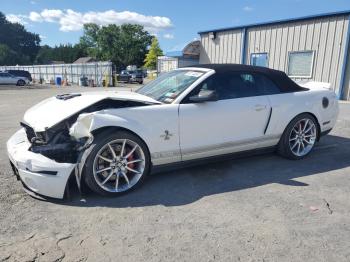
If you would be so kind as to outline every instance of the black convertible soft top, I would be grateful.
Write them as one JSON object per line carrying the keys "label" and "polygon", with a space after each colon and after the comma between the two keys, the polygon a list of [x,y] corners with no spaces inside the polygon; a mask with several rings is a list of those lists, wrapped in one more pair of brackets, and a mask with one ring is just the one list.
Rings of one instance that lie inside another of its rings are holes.
{"label": "black convertible soft top", "polygon": [[297,84],[287,76],[284,72],[264,67],[255,66],[238,64],[200,64],[196,65],[189,66],[192,67],[212,69],[216,71],[216,73],[233,72],[257,73],[262,74],[271,80],[279,87],[282,92],[292,92],[305,91],[306,89],[302,87]]}

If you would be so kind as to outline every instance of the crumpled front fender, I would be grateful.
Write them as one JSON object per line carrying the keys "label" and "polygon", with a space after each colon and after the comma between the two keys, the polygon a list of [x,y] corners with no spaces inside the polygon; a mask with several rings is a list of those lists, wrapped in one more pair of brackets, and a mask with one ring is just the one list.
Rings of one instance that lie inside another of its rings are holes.
{"label": "crumpled front fender", "polygon": [[[88,137],[92,142],[93,138],[92,132],[100,128],[107,127],[121,127],[129,130],[139,135],[141,132],[140,125],[136,122],[132,120],[128,120],[123,118],[119,116],[109,114],[102,111],[91,113],[85,113],[80,115],[77,120],[71,127],[69,131],[69,135],[77,139]],[[87,158],[91,152],[94,146],[89,146],[83,151],[81,153],[78,160],[78,164],[75,169],[75,173],[77,184],[80,191],[81,188],[81,182],[83,171],[84,166]],[[145,141],[145,140],[141,135],[140,137]]]}
{"label": "crumpled front fender", "polygon": [[140,135],[148,131],[143,128],[135,121],[130,119],[126,119],[122,117],[106,113],[103,111],[99,112],[89,113],[85,113],[80,115],[77,120],[71,127],[69,131],[70,135],[76,139],[79,139],[85,137],[92,137],[92,132],[100,128],[107,127],[119,127],[127,129],[137,134],[147,143],[147,139],[144,139],[148,136]]}

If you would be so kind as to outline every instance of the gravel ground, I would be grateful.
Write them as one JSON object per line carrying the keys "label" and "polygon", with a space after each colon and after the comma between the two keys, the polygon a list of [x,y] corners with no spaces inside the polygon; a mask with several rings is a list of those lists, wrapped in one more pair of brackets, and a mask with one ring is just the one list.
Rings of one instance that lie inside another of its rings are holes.
{"label": "gravel ground", "polygon": [[322,139],[313,153],[302,161],[290,161],[271,154],[223,162],[154,175],[138,190],[118,198],[102,198],[91,193],[82,198],[76,193],[71,202],[55,201],[48,202],[34,199],[24,193],[20,184],[11,174],[6,153],[5,144],[10,135],[19,128],[18,124],[27,108],[45,98],[60,93],[85,90],[101,90],[97,88],[53,88],[33,86],[29,88],[0,87],[0,261],[350,261],[350,104],[341,104],[340,116],[334,131]]}

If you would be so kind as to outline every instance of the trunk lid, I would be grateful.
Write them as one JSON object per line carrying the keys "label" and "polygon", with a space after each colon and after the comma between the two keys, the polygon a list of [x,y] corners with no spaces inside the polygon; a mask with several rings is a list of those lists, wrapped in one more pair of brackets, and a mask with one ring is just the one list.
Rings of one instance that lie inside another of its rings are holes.
{"label": "trunk lid", "polygon": [[307,88],[311,90],[319,90],[326,89],[331,90],[331,84],[329,83],[324,82],[308,81],[310,82],[303,83],[299,83],[300,86]]}

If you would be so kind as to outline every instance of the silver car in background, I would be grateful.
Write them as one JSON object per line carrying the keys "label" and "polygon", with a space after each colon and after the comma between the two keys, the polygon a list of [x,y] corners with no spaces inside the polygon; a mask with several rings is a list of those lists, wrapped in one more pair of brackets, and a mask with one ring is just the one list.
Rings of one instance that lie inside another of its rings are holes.
{"label": "silver car in background", "polygon": [[1,72],[0,73],[0,84],[4,84],[13,85],[22,86],[26,85],[30,83],[30,81],[29,79],[25,77],[15,76],[7,72],[3,71]]}

